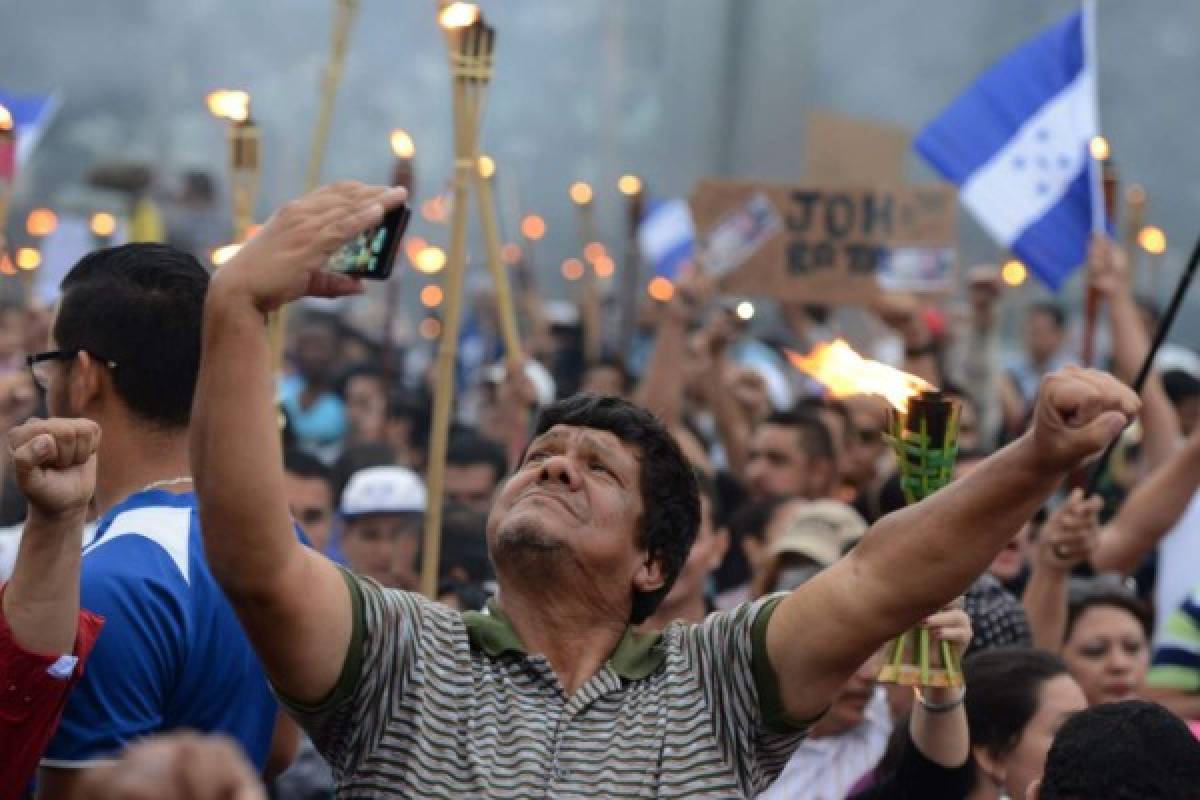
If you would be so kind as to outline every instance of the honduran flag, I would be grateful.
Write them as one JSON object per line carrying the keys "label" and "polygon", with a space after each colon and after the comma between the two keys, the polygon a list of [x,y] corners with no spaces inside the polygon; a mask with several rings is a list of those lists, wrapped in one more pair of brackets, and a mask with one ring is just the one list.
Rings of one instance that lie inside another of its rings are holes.
{"label": "honduran flag", "polygon": [[995,239],[1025,262],[1041,280],[1055,290],[1086,260],[1089,232],[1105,228],[1098,166],[1089,154],[1090,141],[1098,134],[1094,46],[1094,13],[1088,1],[1082,11],[1073,14],[1018,48],[987,71],[917,136],[913,146],[940,174],[960,187],[960,200]]}
{"label": "honduran flag", "polygon": [[692,259],[694,243],[694,228],[690,209],[685,199],[672,199],[653,203],[643,217],[638,230],[638,238],[643,256],[653,267],[654,275],[674,280],[681,267]]}

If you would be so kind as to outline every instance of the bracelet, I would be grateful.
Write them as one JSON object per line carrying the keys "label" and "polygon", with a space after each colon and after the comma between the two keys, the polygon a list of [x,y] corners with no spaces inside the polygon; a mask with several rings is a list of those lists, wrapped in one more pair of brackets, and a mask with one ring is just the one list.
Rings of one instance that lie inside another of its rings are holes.
{"label": "bracelet", "polygon": [[943,703],[931,703],[926,700],[919,686],[913,686],[914,695],[924,710],[930,713],[943,713],[951,711],[957,708],[963,704],[965,696],[965,689],[961,692],[957,698],[951,701]]}

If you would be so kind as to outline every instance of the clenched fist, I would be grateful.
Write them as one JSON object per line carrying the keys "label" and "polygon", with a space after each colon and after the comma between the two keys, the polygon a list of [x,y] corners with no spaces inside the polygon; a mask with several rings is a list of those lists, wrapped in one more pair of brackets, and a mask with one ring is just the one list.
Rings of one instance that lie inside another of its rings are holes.
{"label": "clenched fist", "polygon": [[94,494],[96,479],[96,455],[101,437],[100,427],[93,421],[82,419],[34,419],[12,429],[9,434],[10,448],[18,487],[30,504],[31,513],[46,519],[59,519],[75,515],[83,517]]}
{"label": "clenched fist", "polygon": [[1032,427],[1026,437],[1035,463],[1053,473],[1066,473],[1100,453],[1140,411],[1140,400],[1131,389],[1111,375],[1100,371],[1069,366],[1048,376],[1043,380],[1035,405]]}
{"label": "clenched fist", "polygon": [[80,796],[101,800],[264,800],[266,795],[251,766],[235,742],[223,736],[204,736],[192,733],[174,733],[144,739],[128,747],[115,764],[86,771]]}
{"label": "clenched fist", "polygon": [[359,233],[380,223],[385,213],[402,205],[407,197],[406,189],[374,186],[351,182],[343,182],[320,188],[282,206],[217,274],[216,283],[248,294],[259,311],[268,312],[303,296],[336,297],[358,293],[361,289],[358,279],[322,270],[331,253]]}

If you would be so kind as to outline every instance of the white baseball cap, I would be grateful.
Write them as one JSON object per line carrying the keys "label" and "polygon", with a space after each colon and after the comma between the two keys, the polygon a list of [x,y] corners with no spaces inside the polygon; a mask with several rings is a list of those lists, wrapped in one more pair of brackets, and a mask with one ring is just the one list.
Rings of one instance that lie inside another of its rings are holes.
{"label": "white baseball cap", "polygon": [[342,492],[340,512],[343,517],[354,517],[363,515],[413,512],[420,513],[426,510],[426,489],[420,477],[412,469],[396,466],[378,466],[360,470],[352,475]]}

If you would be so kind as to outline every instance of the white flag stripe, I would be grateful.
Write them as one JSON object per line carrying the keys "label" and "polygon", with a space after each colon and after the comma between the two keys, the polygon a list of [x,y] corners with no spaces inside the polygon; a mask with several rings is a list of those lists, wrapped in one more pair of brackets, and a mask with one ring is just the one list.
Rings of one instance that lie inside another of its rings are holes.
{"label": "white flag stripe", "polygon": [[689,206],[685,200],[674,200],[664,202],[645,219],[639,229],[639,240],[642,250],[651,261],[657,261],[667,253],[681,244],[692,240],[694,235],[693,226]]}
{"label": "white flag stripe", "polygon": [[986,162],[963,184],[960,197],[981,223],[998,240],[1009,245],[1062,199],[1069,186],[1087,166],[1089,140],[1098,132],[1094,104],[1094,76],[1089,65],[1082,70],[1075,80],[1049,101],[1019,129],[1012,139]]}

